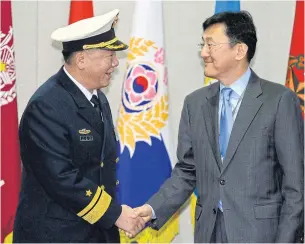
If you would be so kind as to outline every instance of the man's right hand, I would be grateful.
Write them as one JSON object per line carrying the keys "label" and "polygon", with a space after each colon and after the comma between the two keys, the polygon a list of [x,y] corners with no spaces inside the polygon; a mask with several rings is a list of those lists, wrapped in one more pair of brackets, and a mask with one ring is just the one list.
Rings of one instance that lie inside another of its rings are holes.
{"label": "man's right hand", "polygon": [[[133,209],[134,211],[133,216],[131,217],[136,218],[141,218],[143,220],[144,224],[143,228],[142,228],[137,232],[140,232],[144,227],[146,223],[152,219],[153,215],[152,208],[147,204],[145,204],[141,206]],[[133,233],[125,230],[125,233],[127,237],[132,238],[138,233],[134,234]]]}
{"label": "man's right hand", "polygon": [[115,224],[119,229],[123,230],[128,233],[133,237],[134,236],[140,232],[145,226],[145,221],[135,213],[133,209],[126,205],[122,205],[122,212],[120,216],[115,223]]}
{"label": "man's right hand", "polygon": [[137,216],[142,217],[145,222],[146,223],[152,219],[153,215],[152,208],[147,204],[145,204],[141,206],[133,209],[136,215]]}

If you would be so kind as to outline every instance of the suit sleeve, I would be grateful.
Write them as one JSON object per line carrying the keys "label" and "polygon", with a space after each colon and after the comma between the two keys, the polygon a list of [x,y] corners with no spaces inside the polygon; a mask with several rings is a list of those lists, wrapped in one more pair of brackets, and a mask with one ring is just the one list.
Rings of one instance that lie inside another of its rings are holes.
{"label": "suit sleeve", "polygon": [[89,179],[83,176],[76,164],[74,164],[71,155],[72,147],[70,135],[69,135],[67,125],[63,122],[65,118],[61,115],[51,105],[44,101],[36,101],[28,106],[22,119],[20,127],[20,139],[22,160],[25,168],[31,171],[49,196],[66,209],[74,213],[81,218],[91,224],[96,224],[103,228],[111,228],[121,214],[121,206],[117,204],[107,192]]}
{"label": "suit sleeve", "polygon": [[177,154],[178,162],[173,169],[171,177],[165,182],[157,193],[147,202],[153,209],[156,215],[156,219],[152,221],[152,227],[159,230],[190,196],[194,190],[196,182],[196,173],[191,138],[189,111],[188,112],[187,97],[186,99],[183,108],[179,128],[178,143]]}
{"label": "suit sleeve", "polygon": [[298,233],[302,233],[304,217],[304,207],[303,203],[304,195],[304,144],[304,122],[302,118],[299,100],[295,94],[292,91],[288,90],[283,94],[279,103],[275,125],[275,145],[278,159],[283,171],[282,187],[283,203],[279,223],[277,238],[276,242],[280,242],[284,243],[291,242],[296,242],[296,239],[299,238]]}

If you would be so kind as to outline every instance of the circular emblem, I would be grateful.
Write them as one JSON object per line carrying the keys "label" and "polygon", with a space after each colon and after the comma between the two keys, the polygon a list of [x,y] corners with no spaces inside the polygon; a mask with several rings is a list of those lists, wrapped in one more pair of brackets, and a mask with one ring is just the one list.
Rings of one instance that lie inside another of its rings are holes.
{"label": "circular emblem", "polygon": [[130,112],[137,112],[145,110],[152,107],[156,101],[156,97],[158,92],[158,83],[159,81],[157,72],[151,64],[143,63],[137,63],[130,66],[126,73],[125,84],[125,89],[123,89],[123,104],[126,110]]}
{"label": "circular emblem", "polygon": [[0,87],[1,101],[0,106],[3,106],[8,104],[13,101],[16,97],[16,86],[15,82],[16,78],[15,67],[15,63],[13,45],[13,38],[12,29],[10,26],[10,31],[6,34],[2,32],[0,32],[1,41],[0,48],[0,83],[1,81]]}

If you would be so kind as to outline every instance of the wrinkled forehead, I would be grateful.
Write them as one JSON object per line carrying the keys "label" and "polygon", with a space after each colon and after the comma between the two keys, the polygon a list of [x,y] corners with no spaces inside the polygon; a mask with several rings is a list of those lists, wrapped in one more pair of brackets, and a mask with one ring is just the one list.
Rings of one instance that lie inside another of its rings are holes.
{"label": "wrinkled forehead", "polygon": [[212,25],[206,29],[203,33],[202,38],[202,40],[207,41],[224,40],[228,40],[228,38],[226,34],[226,28],[224,24],[220,23]]}

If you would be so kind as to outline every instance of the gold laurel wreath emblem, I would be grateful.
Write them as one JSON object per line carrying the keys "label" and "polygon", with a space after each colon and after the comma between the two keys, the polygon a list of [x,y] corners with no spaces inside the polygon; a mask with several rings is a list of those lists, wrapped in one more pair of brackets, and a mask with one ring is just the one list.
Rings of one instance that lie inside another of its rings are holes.
{"label": "gold laurel wreath emblem", "polygon": [[132,60],[136,59],[137,56],[144,56],[149,50],[149,48],[152,48],[157,49],[157,47],[153,45],[156,43],[150,40],[146,40],[143,38],[138,38],[132,37],[130,40],[128,56],[128,61],[132,61]]}
{"label": "gold laurel wreath emblem", "polygon": [[135,148],[136,142],[142,141],[147,143],[147,144],[151,145],[151,136],[161,139],[160,135],[160,131],[166,124],[168,117],[168,96],[164,94],[160,99],[156,105],[144,111],[136,113],[127,113],[122,104],[120,108],[120,113],[118,121],[118,131],[120,144],[122,153],[125,147],[129,148],[130,155],[132,158]]}

